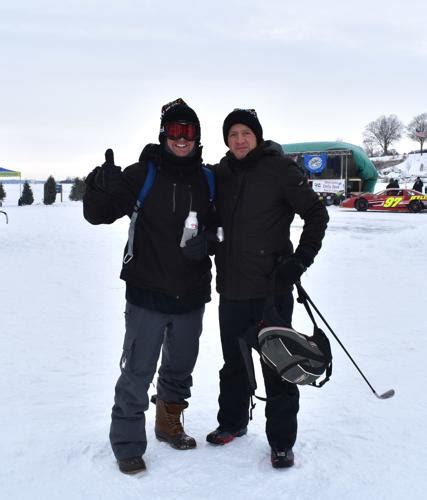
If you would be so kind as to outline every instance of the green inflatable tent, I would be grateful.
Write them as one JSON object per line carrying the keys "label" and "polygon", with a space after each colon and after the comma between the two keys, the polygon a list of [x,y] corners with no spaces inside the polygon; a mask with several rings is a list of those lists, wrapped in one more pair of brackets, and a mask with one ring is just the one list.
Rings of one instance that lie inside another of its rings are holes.
{"label": "green inflatable tent", "polygon": [[326,153],[328,158],[328,167],[320,174],[315,175],[319,178],[324,178],[328,177],[343,178],[349,181],[359,177],[361,181],[361,190],[364,192],[373,192],[378,178],[378,173],[376,168],[366,155],[362,148],[352,144],[344,142],[331,142],[308,142],[288,144],[283,144],[282,147],[285,153],[289,155],[294,155],[301,158],[306,154]]}

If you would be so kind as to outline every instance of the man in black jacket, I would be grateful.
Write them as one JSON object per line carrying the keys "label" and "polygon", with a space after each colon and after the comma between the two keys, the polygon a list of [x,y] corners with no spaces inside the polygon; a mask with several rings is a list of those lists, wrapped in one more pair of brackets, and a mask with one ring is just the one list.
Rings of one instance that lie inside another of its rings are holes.
{"label": "man in black jacket", "polygon": [[[188,405],[193,370],[197,358],[205,303],[210,300],[211,265],[206,236],[213,209],[207,178],[202,169],[199,120],[196,114],[181,98],[162,107],[159,145],[150,144],[145,147],[138,162],[122,170],[115,165],[111,149],[104,165],[95,169],[87,178],[84,200],[84,216],[92,224],[108,224],[125,215],[132,216],[133,225],[130,231],[121,276],[126,282],[126,329],[122,356],[120,361],[121,373],[116,385],[110,436],[111,445],[121,471],[125,473],[135,473],[145,469],[143,455],[146,449],[145,415],[149,402],[147,391],[154,375],[161,348],[162,355],[157,384],[155,435],[178,450],[194,448],[196,441],[186,434],[181,424],[181,413]],[[199,234],[182,246],[184,223],[190,211],[197,213]],[[134,209],[140,191],[150,170],[156,175],[138,213]]]}
{"label": "man in black jacket", "polygon": [[423,183],[423,182],[419,176],[418,176],[413,186],[413,190],[417,191],[421,193],[422,193]]}
{"label": "man in black jacket", "polygon": [[[223,127],[224,141],[230,150],[215,168],[217,184],[217,210],[224,232],[224,241],[219,244],[216,252],[217,288],[220,295],[219,318],[224,365],[220,372],[219,427],[207,436],[207,441],[213,444],[223,444],[246,434],[249,417],[250,386],[243,358],[239,348],[238,339],[249,328],[261,320],[266,297],[274,293],[277,310],[287,322],[291,323],[293,307],[292,286],[312,263],[321,246],[328,220],[327,211],[307,182],[303,173],[293,161],[284,156],[280,146],[270,141],[264,141],[262,127],[254,110],[235,110],[226,117]],[[262,369],[268,400],[266,404],[266,433],[271,449],[271,460],[274,467],[288,467],[293,465],[293,448],[297,432],[297,414],[299,407],[299,392],[296,385],[284,381],[262,362]],[[298,245],[294,253],[290,237],[290,227],[296,213],[305,221]]]}

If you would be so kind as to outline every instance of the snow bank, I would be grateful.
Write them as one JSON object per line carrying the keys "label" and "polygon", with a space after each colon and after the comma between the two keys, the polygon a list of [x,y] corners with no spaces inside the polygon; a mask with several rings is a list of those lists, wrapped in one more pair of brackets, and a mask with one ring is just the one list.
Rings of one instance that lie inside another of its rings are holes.
{"label": "snow bank", "polygon": [[[11,189],[7,186],[9,225],[0,219],[1,287],[0,371],[2,451],[0,458],[0,498],[11,500],[180,499],[253,499],[268,498],[323,499],[384,499],[423,498],[427,485],[427,435],[424,428],[427,404],[423,370],[427,348],[425,303],[427,214],[362,213],[330,207],[331,219],[321,254],[303,278],[303,285],[379,393],[394,387],[395,398],[383,401],[376,399],[333,338],[334,370],[331,381],[323,388],[302,387],[295,467],[289,470],[273,470],[269,462],[269,449],[264,433],[264,403],[258,402],[247,436],[221,448],[206,444],[205,435],[216,426],[218,379],[221,357],[217,319],[217,295],[207,307],[198,363],[194,375],[193,396],[185,416],[185,427],[198,441],[198,449],[181,452],[155,440],[153,430],[154,406],[147,413],[149,443],[146,455],[147,472],[131,478],[119,473],[108,442],[109,418],[123,337],[124,285],[118,278],[128,222],[123,219],[110,226],[91,226],[83,220],[81,203],[67,201],[50,206],[17,207]],[[294,327],[310,333],[311,325],[301,305],[296,305]],[[296,241],[303,225],[300,219],[295,220],[291,237]]]}

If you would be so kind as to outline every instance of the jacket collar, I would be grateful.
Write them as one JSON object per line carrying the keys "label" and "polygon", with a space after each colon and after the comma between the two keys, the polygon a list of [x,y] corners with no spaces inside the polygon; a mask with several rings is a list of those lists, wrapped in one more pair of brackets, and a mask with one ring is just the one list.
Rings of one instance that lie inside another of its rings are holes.
{"label": "jacket collar", "polygon": [[283,150],[279,144],[273,141],[268,140],[260,143],[256,148],[251,151],[242,159],[238,160],[231,151],[228,151],[223,159],[229,164],[232,169],[240,168],[244,169],[252,167],[264,156],[284,156]]}

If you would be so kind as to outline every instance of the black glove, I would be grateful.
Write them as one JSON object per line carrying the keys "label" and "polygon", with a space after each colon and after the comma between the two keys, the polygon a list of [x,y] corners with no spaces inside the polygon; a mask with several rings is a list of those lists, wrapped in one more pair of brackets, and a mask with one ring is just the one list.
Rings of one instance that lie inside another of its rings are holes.
{"label": "black glove", "polygon": [[279,282],[284,285],[292,285],[298,281],[307,268],[299,258],[294,255],[283,261],[277,268],[276,271],[276,283]]}
{"label": "black glove", "polygon": [[190,260],[201,261],[208,256],[213,240],[212,242],[213,237],[216,241],[216,236],[212,235],[207,232],[203,232],[198,235],[188,240],[185,245],[182,249],[184,256]]}
{"label": "black glove", "polygon": [[114,154],[112,149],[107,149],[105,153],[105,161],[102,166],[96,167],[86,179],[86,183],[90,185],[93,189],[109,193],[113,192],[115,187],[120,181],[122,175],[121,171],[121,167],[114,165]]}

